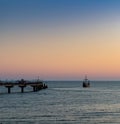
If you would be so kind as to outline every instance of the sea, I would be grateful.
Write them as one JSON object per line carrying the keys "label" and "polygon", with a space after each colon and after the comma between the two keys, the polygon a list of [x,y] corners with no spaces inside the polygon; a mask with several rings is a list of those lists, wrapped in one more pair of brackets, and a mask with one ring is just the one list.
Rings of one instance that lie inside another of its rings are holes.
{"label": "sea", "polygon": [[3,87],[0,87],[0,124],[120,124],[120,81],[91,81],[91,86],[88,88],[83,88],[82,85],[82,81],[47,81],[45,82],[48,86],[48,88],[46,89],[41,90],[37,92],[32,92],[31,93],[32,89],[31,87],[27,87],[24,89],[25,93],[20,93],[20,88],[16,86],[11,89],[11,93],[9,95],[7,92],[7,88]]}

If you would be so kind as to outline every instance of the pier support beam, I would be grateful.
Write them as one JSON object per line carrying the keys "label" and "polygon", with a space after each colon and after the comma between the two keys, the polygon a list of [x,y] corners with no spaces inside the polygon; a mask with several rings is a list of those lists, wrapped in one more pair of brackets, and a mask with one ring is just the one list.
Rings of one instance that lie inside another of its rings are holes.
{"label": "pier support beam", "polygon": [[31,85],[32,88],[33,86],[33,92],[36,92],[37,90],[37,86],[35,85]]}
{"label": "pier support beam", "polygon": [[8,93],[11,93],[11,87],[12,89],[13,85],[6,84],[5,87],[8,88]]}
{"label": "pier support beam", "polygon": [[8,87],[8,93],[11,93],[11,87]]}
{"label": "pier support beam", "polygon": [[22,84],[18,86],[21,88],[21,93],[24,93],[24,88],[27,86],[25,84]]}
{"label": "pier support beam", "polygon": [[43,86],[40,84],[32,84],[31,87],[33,87],[33,92],[36,92],[42,89]]}

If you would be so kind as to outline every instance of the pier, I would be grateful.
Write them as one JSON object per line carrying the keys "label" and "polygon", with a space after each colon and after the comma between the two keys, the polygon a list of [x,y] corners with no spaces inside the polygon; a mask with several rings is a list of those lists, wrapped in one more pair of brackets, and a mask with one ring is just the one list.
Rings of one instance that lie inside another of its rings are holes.
{"label": "pier", "polygon": [[26,92],[24,91],[25,87],[30,86],[33,88],[33,92],[36,92],[40,90],[48,88],[48,86],[44,83],[43,82],[38,80],[36,81],[27,81],[23,79],[21,79],[21,80],[13,82],[12,81],[10,82],[6,81],[8,82],[2,81],[0,81],[0,87],[2,87],[2,86],[8,89],[8,93],[10,94],[11,93],[11,89],[15,86],[19,86],[17,87],[21,88],[21,93],[22,93]]}

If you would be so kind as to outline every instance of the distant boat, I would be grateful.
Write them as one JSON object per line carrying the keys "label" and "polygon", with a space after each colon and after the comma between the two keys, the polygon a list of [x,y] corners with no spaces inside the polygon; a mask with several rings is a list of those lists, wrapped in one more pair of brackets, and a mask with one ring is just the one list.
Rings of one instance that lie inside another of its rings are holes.
{"label": "distant boat", "polygon": [[90,82],[87,78],[87,76],[85,76],[85,78],[83,82],[83,86],[84,88],[89,87],[90,87]]}

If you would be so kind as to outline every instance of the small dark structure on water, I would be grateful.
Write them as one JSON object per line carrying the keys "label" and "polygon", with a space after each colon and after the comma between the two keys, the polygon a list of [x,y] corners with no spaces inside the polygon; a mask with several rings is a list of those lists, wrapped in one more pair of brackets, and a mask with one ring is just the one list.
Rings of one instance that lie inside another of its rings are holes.
{"label": "small dark structure on water", "polygon": [[84,88],[89,87],[90,87],[90,82],[87,78],[87,76],[85,76],[85,78],[83,82],[83,86]]}

